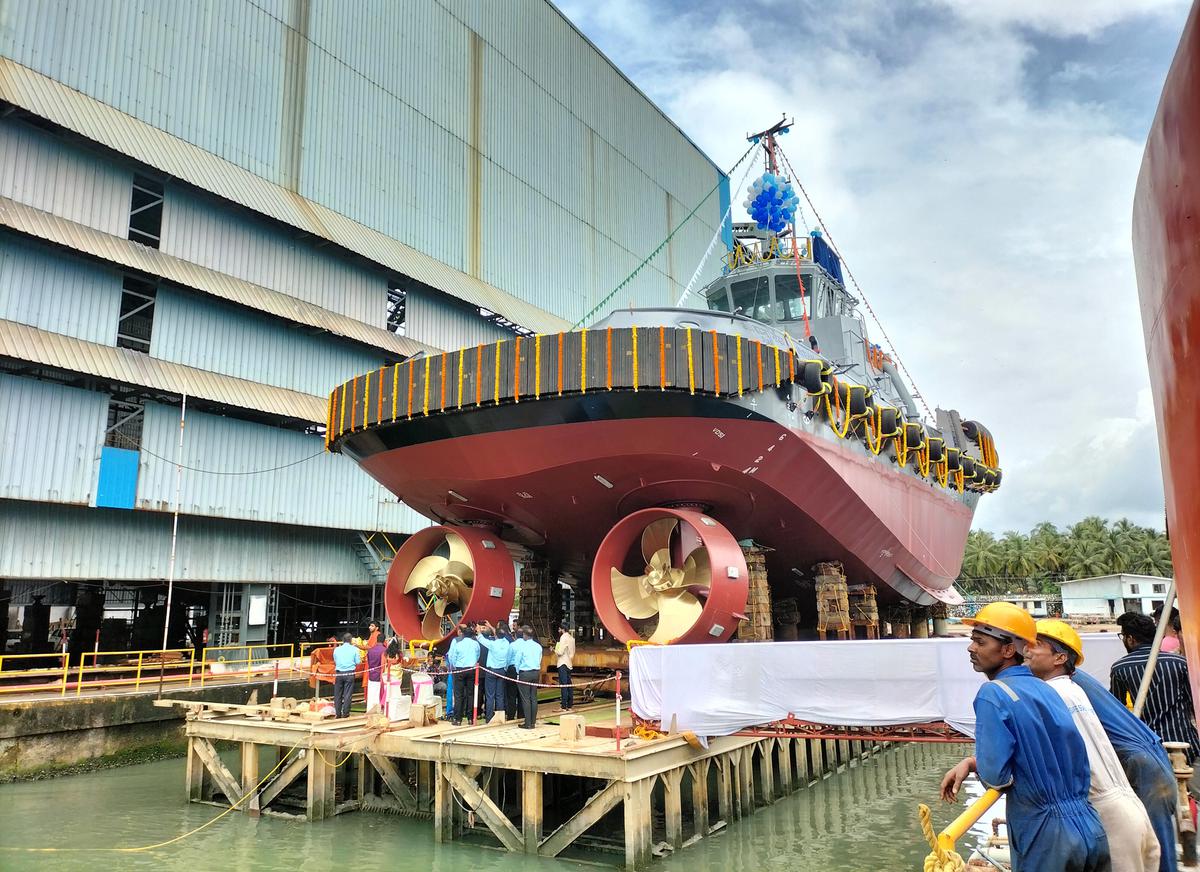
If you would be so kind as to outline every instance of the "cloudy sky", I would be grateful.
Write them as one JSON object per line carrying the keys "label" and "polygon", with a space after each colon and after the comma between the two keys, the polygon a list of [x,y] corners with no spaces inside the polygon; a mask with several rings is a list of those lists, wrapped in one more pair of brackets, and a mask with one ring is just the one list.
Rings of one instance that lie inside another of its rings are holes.
{"label": "cloudy sky", "polygon": [[[930,406],[954,407],[988,425],[996,438],[1006,479],[999,492],[983,499],[975,525],[995,531],[1029,528],[1044,518],[1064,525],[1091,513],[1162,527],[1162,483],[1131,254],[1131,204],[1144,141],[1189,5],[1181,0],[970,0],[811,2],[752,0],[738,4],[652,0],[559,0],[563,12],[721,166],[730,167],[746,147],[744,133],[765,128],[786,112],[797,124],[782,145]],[[873,341],[884,341],[869,321]]]}

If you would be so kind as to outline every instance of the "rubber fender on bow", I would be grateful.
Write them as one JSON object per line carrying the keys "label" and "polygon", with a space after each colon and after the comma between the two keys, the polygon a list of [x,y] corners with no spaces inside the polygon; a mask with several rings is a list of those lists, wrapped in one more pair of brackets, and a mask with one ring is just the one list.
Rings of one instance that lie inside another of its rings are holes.
{"label": "rubber fender on bow", "polygon": [[976,479],[977,463],[973,457],[962,453],[960,460],[964,480],[969,481]]}
{"label": "rubber fender on bow", "polygon": [[879,406],[880,416],[879,420],[880,426],[880,431],[879,435],[881,438],[892,437],[899,434],[899,409],[889,406]]}
{"label": "rubber fender on bow", "polygon": [[802,362],[799,376],[799,380],[810,395],[820,395],[828,391],[827,383],[823,376],[824,362],[817,360],[807,360]]}
{"label": "rubber fender on bow", "polygon": [[861,417],[867,413],[867,397],[868,391],[865,386],[846,382],[836,382],[836,388],[840,401],[844,407],[849,409],[851,417]]}
{"label": "rubber fender on bow", "polygon": [[961,453],[959,449],[952,447],[946,449],[947,466],[948,472],[957,472],[961,467],[960,457]]}
{"label": "rubber fender on bow", "polygon": [[939,431],[926,427],[926,443],[928,450],[928,458],[931,463],[940,463],[945,455],[945,442]]}
{"label": "rubber fender on bow", "polygon": [[906,448],[910,450],[918,450],[925,446],[925,434],[923,425],[918,422],[907,422],[903,425],[904,429],[904,438]]}

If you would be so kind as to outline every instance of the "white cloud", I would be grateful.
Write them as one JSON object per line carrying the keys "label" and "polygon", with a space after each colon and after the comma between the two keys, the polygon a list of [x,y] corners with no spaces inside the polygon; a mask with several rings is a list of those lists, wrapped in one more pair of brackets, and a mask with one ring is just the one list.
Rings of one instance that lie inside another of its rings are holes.
{"label": "white cloud", "polygon": [[[717,162],[728,167],[745,148],[743,133],[768,126],[786,110],[797,122],[782,144],[927,399],[983,421],[995,433],[1006,470],[1004,488],[984,498],[977,523],[990,529],[1027,528],[1046,518],[1063,523],[1091,513],[1161,524],[1161,487],[1129,241],[1132,198],[1143,142],[1129,137],[1117,104],[1070,96],[1069,86],[1094,70],[1119,71],[1121,61],[1103,52],[1057,61],[1046,53],[1056,37],[1095,36],[1114,23],[1141,28],[1156,15],[1167,58],[1175,46],[1165,19],[1179,32],[1185,14],[1174,0],[1070,3],[947,1],[925,5],[920,15],[868,0],[818,13],[779,3],[765,13],[736,16],[697,8],[671,19],[659,5],[625,0],[615,4],[566,5],[564,11]],[[1033,71],[1058,85],[1055,100],[1038,99]]]}
{"label": "white cloud", "polygon": [[1091,35],[1116,23],[1148,15],[1162,14],[1178,18],[1190,5],[1190,0],[940,0],[944,5],[969,21],[996,26],[1023,26],[1057,36]]}

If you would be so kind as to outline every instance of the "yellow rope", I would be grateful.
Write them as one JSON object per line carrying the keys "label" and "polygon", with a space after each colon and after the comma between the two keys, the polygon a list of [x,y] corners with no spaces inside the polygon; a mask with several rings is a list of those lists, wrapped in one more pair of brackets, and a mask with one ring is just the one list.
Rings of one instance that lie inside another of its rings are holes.
{"label": "yellow rope", "polygon": [[922,803],[919,807],[919,817],[923,833],[932,850],[925,860],[923,868],[925,872],[963,872],[966,868],[965,862],[959,854],[952,850],[948,851],[940,846],[932,825],[931,813],[929,807]]}

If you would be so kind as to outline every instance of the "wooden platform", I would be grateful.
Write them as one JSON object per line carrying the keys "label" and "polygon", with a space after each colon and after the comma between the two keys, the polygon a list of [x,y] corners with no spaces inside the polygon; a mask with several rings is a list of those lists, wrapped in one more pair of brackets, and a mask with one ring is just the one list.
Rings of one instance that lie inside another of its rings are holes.
{"label": "wooden platform", "polygon": [[[191,801],[233,804],[251,814],[279,814],[316,821],[353,810],[390,812],[432,819],[435,841],[489,836],[509,851],[550,856],[587,849],[618,852],[628,869],[640,868],[654,856],[680,849],[765,805],[880,750],[882,745],[850,740],[767,737],[712,738],[707,749],[696,749],[680,736],[622,738],[620,752],[611,736],[588,736],[573,743],[560,738],[558,725],[540,723],[531,731],[509,724],[452,727],[446,722],[422,728],[372,727],[365,716],[313,724],[272,721],[264,707],[234,706],[163,700],[188,708],[187,796]],[[214,743],[223,741],[240,745],[241,772],[236,777],[223,762]],[[613,719],[610,703],[581,708],[578,712],[593,715],[606,708],[608,721],[588,724],[611,731]]]}

